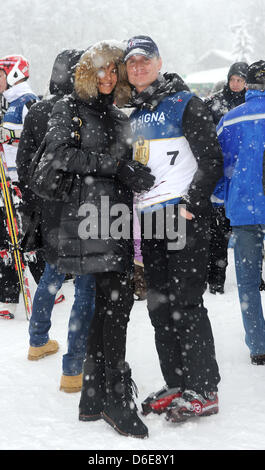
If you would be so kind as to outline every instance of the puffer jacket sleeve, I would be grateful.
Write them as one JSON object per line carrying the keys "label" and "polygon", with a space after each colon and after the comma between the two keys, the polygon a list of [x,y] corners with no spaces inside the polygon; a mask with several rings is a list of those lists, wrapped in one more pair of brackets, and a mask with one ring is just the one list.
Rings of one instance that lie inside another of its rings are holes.
{"label": "puffer jacket sleeve", "polygon": [[209,110],[212,116],[215,125],[217,126],[217,125],[225,112],[227,112],[227,105],[226,101],[224,97],[223,90],[221,90],[213,95],[213,96],[205,100],[205,103]]}
{"label": "puffer jacket sleeve", "polygon": [[48,155],[52,165],[57,169],[60,169],[66,172],[77,174],[83,176],[87,175],[114,176],[117,171],[117,161],[113,156],[106,154],[100,154],[96,152],[88,152],[77,146],[73,137],[72,130],[72,114],[70,109],[71,103],[66,99],[61,99],[54,106],[51,117],[48,123],[48,130],[46,136],[46,155]]}
{"label": "puffer jacket sleeve", "polygon": [[33,134],[32,130],[34,127],[34,117],[32,113],[33,112],[29,112],[25,118],[24,125],[20,140],[16,157],[16,163],[19,180],[20,184],[26,185],[30,182],[28,180],[29,174],[28,169],[34,155],[38,147]]}
{"label": "puffer jacket sleeve", "polygon": [[188,141],[192,151],[197,161],[198,168],[191,183],[188,191],[187,200],[190,204],[192,209],[198,208],[198,210],[203,210],[204,204],[206,209],[218,180],[223,176],[223,154],[217,138],[216,128],[208,109],[204,102],[199,97],[193,97],[188,104],[183,117],[183,128],[184,134]]}
{"label": "puffer jacket sleeve", "polygon": [[38,148],[41,143],[46,131],[46,118],[41,101],[32,106],[25,118],[24,124],[18,147],[16,158],[16,162],[18,177],[19,188],[20,188],[22,195],[22,200],[21,211],[25,214],[31,214],[35,208],[40,206],[41,200],[30,190],[30,180],[29,171],[30,165]]}

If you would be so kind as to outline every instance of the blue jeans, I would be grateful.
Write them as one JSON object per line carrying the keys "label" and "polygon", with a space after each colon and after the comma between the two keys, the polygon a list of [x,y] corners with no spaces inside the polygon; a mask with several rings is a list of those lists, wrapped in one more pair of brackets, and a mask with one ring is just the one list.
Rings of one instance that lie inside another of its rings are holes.
{"label": "blue jeans", "polygon": [[[68,348],[67,352],[63,357],[63,373],[66,375],[79,375],[82,371],[82,366],[86,351],[89,326],[95,309],[95,280],[93,275],[87,274],[88,275],[76,276],[75,281],[75,293],[68,326]],[[65,278],[65,274],[58,273],[55,266],[46,263],[44,272],[39,283],[34,297],[32,313],[29,324],[30,345],[36,347],[41,346],[47,343],[49,339],[49,332],[51,325],[51,315],[54,305],[55,298]]]}
{"label": "blue jeans", "polygon": [[242,315],[243,323],[245,331],[245,341],[250,351],[250,355],[261,355],[265,354],[265,324],[259,288],[261,280],[263,242],[265,230],[265,225],[245,225],[243,226],[234,226],[232,230],[235,242],[234,249],[234,254],[238,291]]}

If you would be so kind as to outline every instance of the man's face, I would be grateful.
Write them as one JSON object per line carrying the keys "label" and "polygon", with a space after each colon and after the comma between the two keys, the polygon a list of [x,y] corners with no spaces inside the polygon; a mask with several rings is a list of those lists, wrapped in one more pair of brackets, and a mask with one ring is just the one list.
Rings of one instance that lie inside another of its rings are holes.
{"label": "man's face", "polygon": [[245,88],[246,82],[243,78],[237,75],[232,75],[230,78],[229,82],[229,86],[232,92],[240,92]]}
{"label": "man's face", "polygon": [[5,70],[0,70],[0,94],[2,94],[7,88],[7,84],[6,75],[4,71]]}
{"label": "man's face", "polygon": [[127,72],[129,81],[136,89],[138,93],[139,93],[148,87],[152,83],[156,80],[161,69],[162,65],[162,61],[160,57],[149,58],[143,55],[133,55],[127,60],[126,65]]}

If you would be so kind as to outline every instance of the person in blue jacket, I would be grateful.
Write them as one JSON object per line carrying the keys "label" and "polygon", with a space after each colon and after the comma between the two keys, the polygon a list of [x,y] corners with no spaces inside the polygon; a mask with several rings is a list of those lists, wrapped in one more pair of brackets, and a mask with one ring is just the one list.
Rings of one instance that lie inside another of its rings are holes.
{"label": "person in blue jacket", "polygon": [[264,160],[265,138],[265,61],[261,60],[252,64],[248,67],[246,102],[227,113],[221,120],[217,127],[217,132],[224,156],[224,195],[226,214],[230,221],[235,240],[234,253],[238,292],[244,327],[246,343],[250,351],[251,364],[265,365],[265,322],[262,309],[261,296],[259,288],[260,282],[260,274],[262,266],[262,253],[265,228]]}

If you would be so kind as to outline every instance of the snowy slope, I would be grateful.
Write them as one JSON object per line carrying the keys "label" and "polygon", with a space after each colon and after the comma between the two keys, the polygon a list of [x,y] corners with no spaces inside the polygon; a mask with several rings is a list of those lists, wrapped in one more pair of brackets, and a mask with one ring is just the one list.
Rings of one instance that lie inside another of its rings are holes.
{"label": "snowy slope", "polygon": [[[67,300],[54,308],[51,336],[60,342],[60,352],[35,363],[27,360],[28,341],[27,324],[22,303],[14,321],[0,320],[0,342],[1,346],[0,367],[1,372],[0,389],[0,450],[117,450],[234,450],[265,450],[265,412],[263,407],[265,387],[265,367],[250,365],[248,350],[245,345],[235,279],[233,259],[233,250],[229,249],[229,266],[225,295],[214,296],[206,292],[205,303],[208,308],[216,343],[216,352],[222,378],[219,389],[220,405],[220,414],[211,417],[203,418],[178,425],[168,424],[163,416],[151,415],[143,418],[149,429],[149,438],[142,440],[120,436],[103,421],[88,423],[78,422],[78,406],[80,394],[68,394],[58,391],[61,373],[61,357],[65,350],[68,319],[73,295],[73,286],[70,282],[63,286]],[[138,406],[149,392],[160,389],[163,383],[154,346],[153,334],[146,308],[146,302],[136,302],[132,312],[128,333],[128,347],[127,358],[133,370],[133,377],[139,388]],[[262,294],[265,308],[265,293]],[[35,281],[31,280],[32,287]]]}

